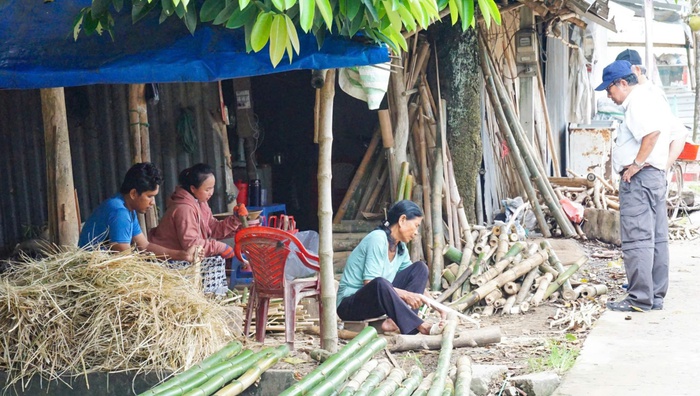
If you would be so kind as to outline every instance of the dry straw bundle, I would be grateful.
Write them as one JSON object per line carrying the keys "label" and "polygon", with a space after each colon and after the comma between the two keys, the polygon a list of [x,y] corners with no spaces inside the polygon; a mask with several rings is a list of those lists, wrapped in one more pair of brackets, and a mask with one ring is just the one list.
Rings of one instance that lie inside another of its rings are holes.
{"label": "dry straw bundle", "polygon": [[237,308],[223,306],[205,296],[193,287],[187,273],[164,268],[156,260],[129,252],[117,254],[101,251],[69,250],[41,260],[26,259],[22,262],[13,264],[0,278],[0,337],[1,341],[0,370],[8,371],[9,385],[22,381],[23,385],[38,373],[43,379],[60,380],[59,376],[80,375],[91,372],[114,372],[132,370],[167,372],[187,368],[220,349],[240,333],[241,316]]}

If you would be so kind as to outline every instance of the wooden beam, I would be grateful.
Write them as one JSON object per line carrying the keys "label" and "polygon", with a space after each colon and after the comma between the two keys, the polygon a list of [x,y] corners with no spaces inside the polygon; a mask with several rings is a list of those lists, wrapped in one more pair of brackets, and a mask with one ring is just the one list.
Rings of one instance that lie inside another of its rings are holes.
{"label": "wooden beam", "polygon": [[49,88],[40,90],[45,140],[46,159],[47,169],[47,192],[49,233],[51,241],[60,245],[77,245],[79,237],[79,226],[73,179],[71,154],[64,93],[64,88]]}

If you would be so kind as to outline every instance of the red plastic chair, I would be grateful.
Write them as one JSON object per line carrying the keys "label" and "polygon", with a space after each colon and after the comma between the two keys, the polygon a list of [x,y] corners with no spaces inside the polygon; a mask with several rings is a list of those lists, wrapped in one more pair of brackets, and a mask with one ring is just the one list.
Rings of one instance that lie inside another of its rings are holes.
{"label": "red plastic chair", "polygon": [[316,298],[321,313],[320,286],[318,278],[301,278],[289,281],[284,276],[286,260],[290,252],[296,254],[304,265],[319,272],[318,257],[308,252],[295,236],[287,232],[275,228],[258,226],[242,229],[236,233],[235,242],[235,254],[240,261],[249,263],[253,274],[253,281],[248,302],[244,333],[249,335],[253,309],[256,308],[256,341],[264,342],[268,312],[270,298],[283,298],[285,314],[285,337],[290,349],[294,349],[294,333],[296,321],[296,307],[301,299],[308,297]]}

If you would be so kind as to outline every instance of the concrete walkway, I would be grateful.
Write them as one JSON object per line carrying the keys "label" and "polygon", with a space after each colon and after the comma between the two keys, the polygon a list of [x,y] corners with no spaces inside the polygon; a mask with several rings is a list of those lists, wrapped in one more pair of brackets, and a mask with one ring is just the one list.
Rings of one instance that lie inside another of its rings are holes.
{"label": "concrete walkway", "polygon": [[700,241],[673,241],[670,246],[671,255],[670,286],[663,310],[640,313],[626,313],[606,311],[597,322],[585,342],[580,355],[572,369],[566,374],[554,395],[563,396],[648,396],[700,395],[698,379],[700,371]]}

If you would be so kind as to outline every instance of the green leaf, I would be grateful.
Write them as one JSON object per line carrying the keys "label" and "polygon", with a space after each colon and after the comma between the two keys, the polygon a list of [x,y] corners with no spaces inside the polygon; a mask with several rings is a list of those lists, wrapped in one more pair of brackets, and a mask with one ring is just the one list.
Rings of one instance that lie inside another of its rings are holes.
{"label": "green leaf", "polygon": [[177,16],[181,19],[184,18],[187,11],[183,3],[184,2],[180,2],[176,5],[175,10],[175,12]]}
{"label": "green leaf", "polygon": [[286,21],[283,15],[278,14],[273,16],[269,34],[270,46],[269,51],[271,60],[274,68],[278,65],[284,55],[288,40]]}
{"label": "green leaf", "polygon": [[226,7],[225,0],[205,0],[200,10],[200,22],[206,22],[213,21],[220,12]]}
{"label": "green leaf", "polygon": [[454,26],[458,20],[459,16],[459,8],[457,4],[456,0],[449,0],[449,7],[451,19],[451,25]]}
{"label": "green leaf", "polygon": [[434,0],[418,0],[421,5],[424,11],[428,16],[429,18],[434,19],[439,19],[439,12],[435,3]]}
{"label": "green leaf", "polygon": [[[408,51],[408,46],[406,41],[400,31],[396,31],[393,27],[391,27],[381,32],[390,38],[392,42],[396,43],[404,51]],[[401,51],[397,51],[398,54]]]}
{"label": "green leaf", "polygon": [[246,52],[249,53],[252,51],[251,36],[252,38],[252,30],[254,26],[256,20],[252,18],[248,20],[244,26],[245,40],[246,48]]}
{"label": "green leaf", "polygon": [[[294,50],[296,54],[299,54],[300,48],[300,44],[298,35],[295,24],[288,15],[284,15],[286,25],[287,33],[289,40],[288,40]],[[290,62],[291,60],[291,53],[290,56]]]}
{"label": "green leaf", "polygon": [[578,339],[575,334],[567,333],[565,336],[566,341],[573,342],[577,341]]}
{"label": "green leaf", "polygon": [[72,28],[74,41],[77,41],[79,34],[81,30],[84,17],[84,13],[90,8],[86,7],[81,10],[76,17],[73,22]]}
{"label": "green leaf", "polygon": [[157,2],[152,2],[150,3],[144,0],[135,0],[132,4],[132,23],[136,23],[148,14],[151,10],[155,8]]}
{"label": "green leaf", "polygon": [[396,31],[400,33],[403,25],[402,19],[398,12],[391,8],[392,5],[390,1],[385,0],[383,3],[385,10],[387,16],[390,22],[389,27]]}
{"label": "green leaf", "polygon": [[291,41],[288,40],[286,44],[285,49],[289,59],[290,64],[292,63],[293,57],[293,46],[291,42]]}
{"label": "green leaf", "polygon": [[349,0],[347,5],[347,9],[345,14],[349,20],[354,20],[355,16],[357,15],[361,8],[362,3],[360,1],[354,0]]}
{"label": "green leaf", "polygon": [[354,37],[356,33],[360,30],[363,24],[364,18],[364,13],[358,13],[352,21],[349,27],[349,37]]}
{"label": "green leaf", "polygon": [[406,6],[400,3],[397,11],[407,31],[412,31],[416,29],[417,25],[415,19]]}
{"label": "green leaf", "polygon": [[423,29],[427,28],[429,24],[429,16],[425,13],[418,0],[409,0],[409,9],[411,13],[415,18]]}
{"label": "green leaf", "polygon": [[327,27],[329,30],[332,28],[333,20],[333,13],[331,5],[329,0],[314,0],[325,22]]}
{"label": "green leaf", "polygon": [[226,28],[233,29],[239,28],[245,25],[249,21],[255,21],[255,16],[258,11],[257,6],[250,4],[242,11],[238,8],[235,10],[226,24]]}
{"label": "green leaf", "polygon": [[123,0],[113,0],[113,5],[116,12],[119,13],[123,7]]}
{"label": "green leaf", "polygon": [[326,30],[321,28],[319,28],[313,32],[314,37],[315,36],[318,47],[318,49],[321,49],[325,41],[326,34]]}
{"label": "green leaf", "polygon": [[362,2],[365,6],[371,17],[371,22],[379,22],[379,18],[378,13],[371,0],[361,0]]}
{"label": "green leaf", "polygon": [[[172,0],[174,7],[176,7],[180,4],[180,0]],[[148,0],[150,4],[150,2],[153,0]]]}
{"label": "green leaf", "polygon": [[187,5],[188,6],[190,0],[180,0],[180,3],[185,7],[186,11],[188,9]]}
{"label": "green leaf", "polygon": [[485,0],[488,5],[489,10],[491,15],[496,23],[499,25],[501,24],[501,17],[500,12],[497,5],[495,4],[494,0]]}
{"label": "green leaf", "polygon": [[112,1],[110,0],[93,0],[92,3],[91,9],[91,13],[98,16],[108,11],[110,5],[111,5]]}
{"label": "green leaf", "polygon": [[272,23],[272,19],[273,13],[261,12],[257,17],[254,25],[251,32],[251,46],[254,52],[258,52],[265,46],[268,41],[270,37],[270,31]]}
{"label": "green leaf", "polygon": [[297,0],[284,0],[285,8],[285,10],[288,10],[292,8],[297,2]]}
{"label": "green leaf", "polygon": [[462,30],[464,31],[466,30],[475,23],[474,12],[475,12],[474,7],[475,6],[474,1],[476,0],[456,0],[461,2],[463,8],[461,14]]}
{"label": "green leaf", "polygon": [[338,3],[338,7],[339,7],[338,11],[340,15],[344,15],[347,16],[347,0],[339,0]]}
{"label": "green leaf", "polygon": [[311,28],[313,24],[315,9],[315,0],[299,0],[299,22],[301,27],[303,31],[308,33]]}
{"label": "green leaf", "polygon": [[379,40],[380,41],[387,44],[395,53],[400,53],[400,49],[398,45],[391,39],[386,35],[380,31],[375,31],[373,32]]}
{"label": "green leaf", "polygon": [[250,2],[250,0],[239,0],[239,8],[241,9],[245,9]]}
{"label": "green leaf", "polygon": [[[161,2],[162,12],[161,14],[165,13],[166,17],[174,14],[175,12],[175,6],[172,1],[173,0],[162,0]],[[162,19],[162,14],[161,17]]]}
{"label": "green leaf", "polygon": [[[197,26],[198,19],[195,6],[195,1],[188,2],[187,11],[184,20],[184,22],[191,34],[194,34]],[[180,4],[184,4],[184,1]]]}
{"label": "green leaf", "polygon": [[97,28],[99,21],[93,17],[92,13],[89,11],[87,11],[84,16],[83,23],[83,29],[87,35],[94,33]]}
{"label": "green leaf", "polygon": [[239,9],[237,1],[232,1],[226,5],[217,15],[212,23],[216,25],[222,24],[230,19],[233,14],[235,10]]}
{"label": "green leaf", "polygon": [[491,19],[489,6],[487,5],[485,0],[478,0],[479,8],[483,17],[486,27],[488,30],[490,27]]}
{"label": "green leaf", "polygon": [[284,0],[271,0],[275,8],[280,11],[284,11],[285,10],[284,6],[285,8]]}

